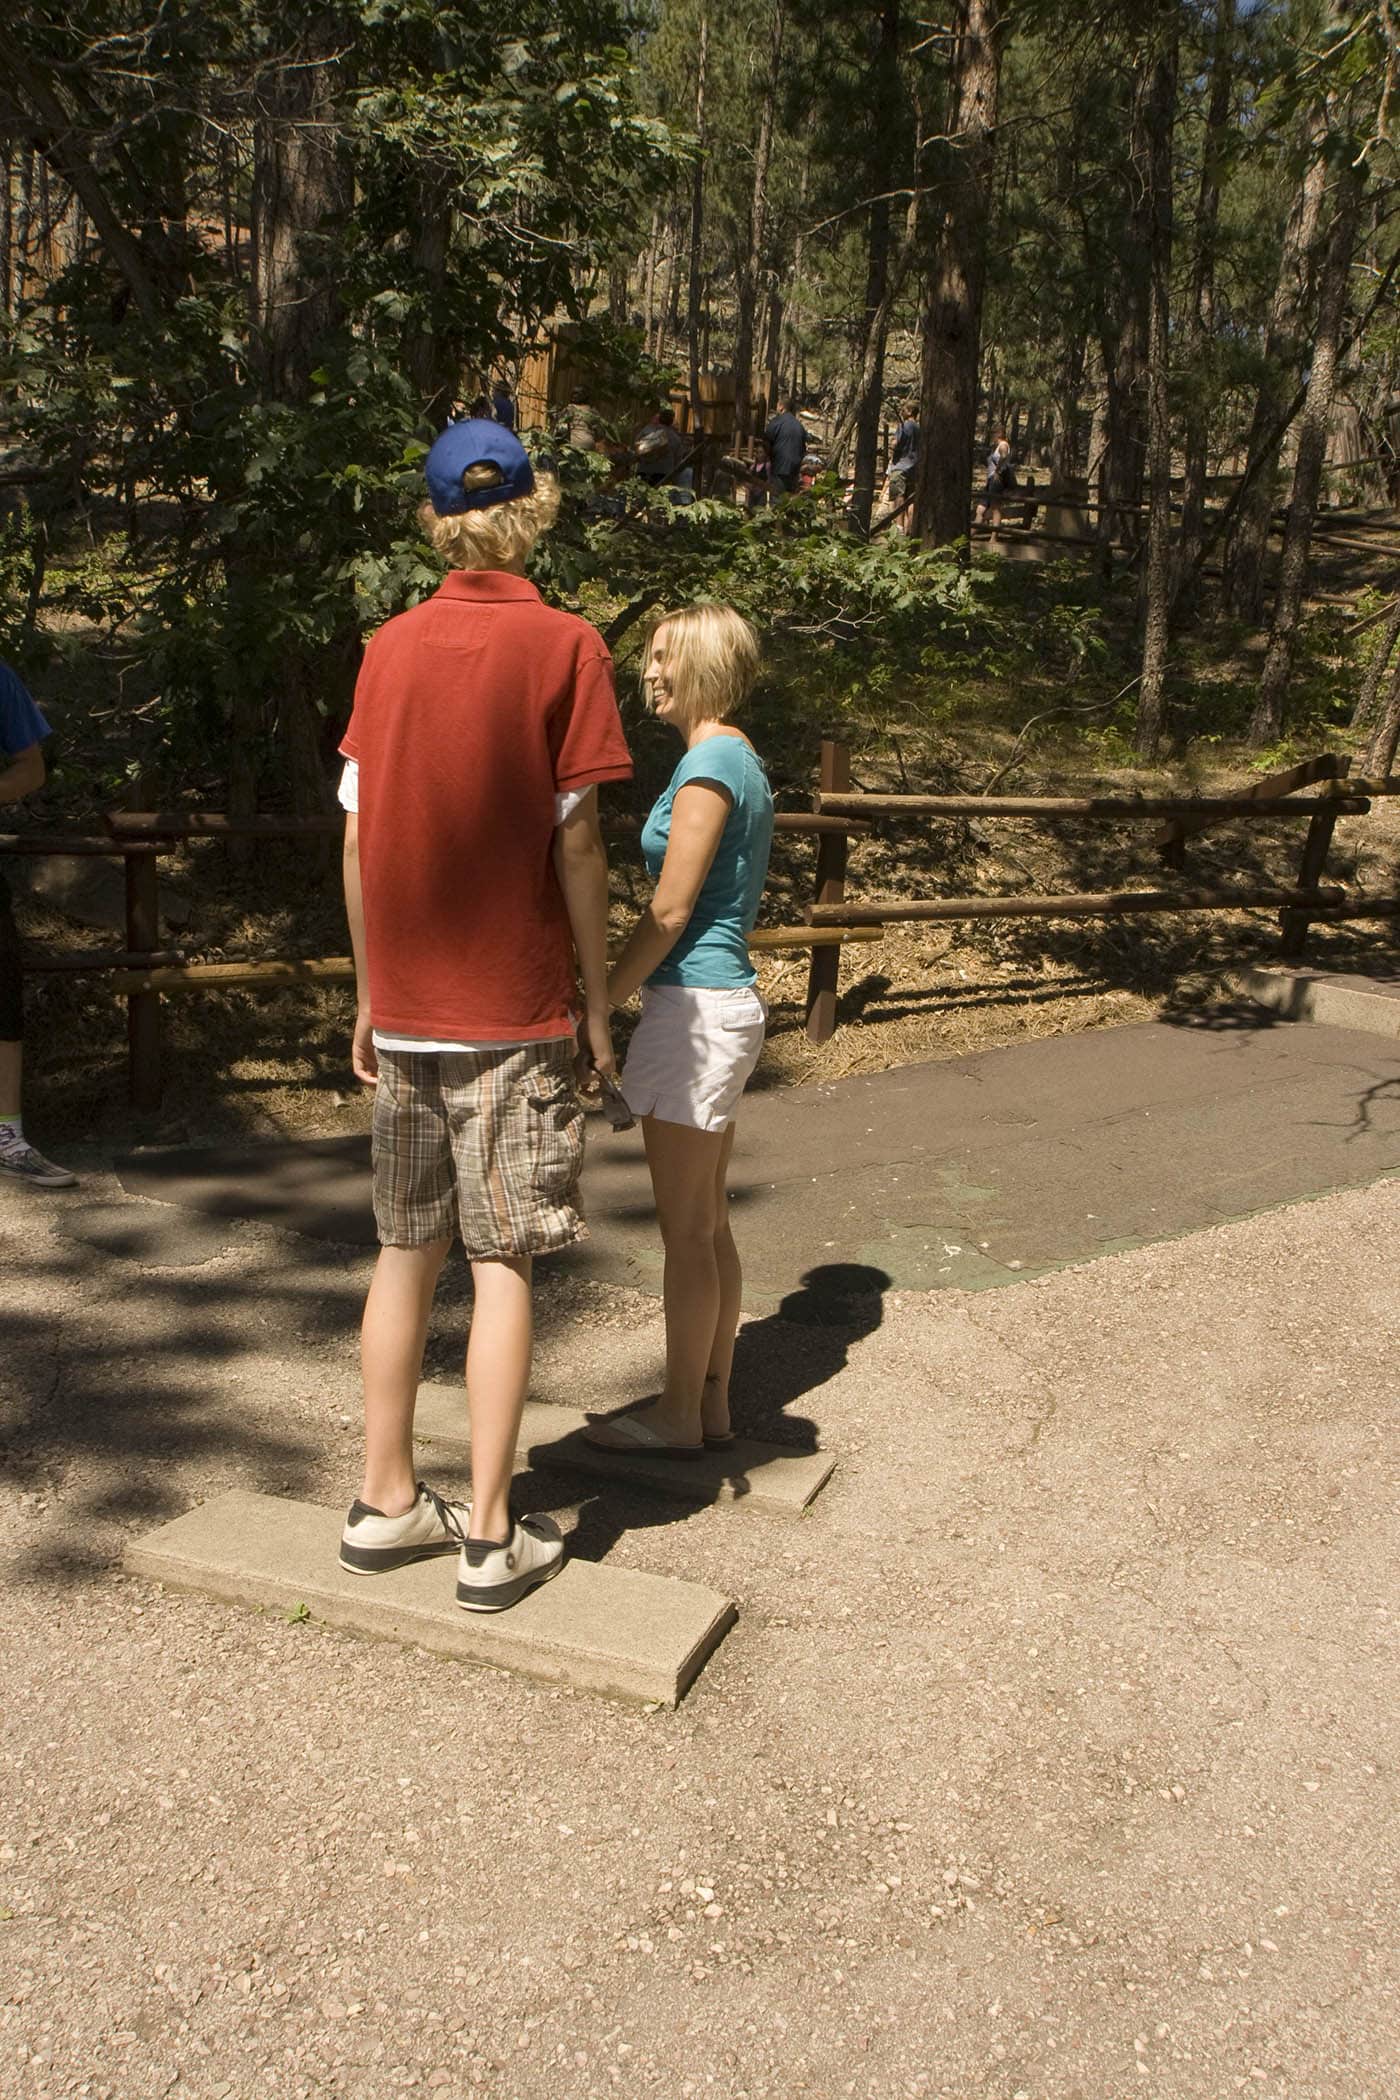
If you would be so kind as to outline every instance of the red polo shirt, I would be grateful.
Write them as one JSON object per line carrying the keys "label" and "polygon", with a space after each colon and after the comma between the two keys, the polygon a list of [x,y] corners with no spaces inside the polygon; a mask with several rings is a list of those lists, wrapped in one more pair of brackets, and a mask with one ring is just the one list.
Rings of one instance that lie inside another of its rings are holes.
{"label": "red polo shirt", "polygon": [[372,1020],[380,1032],[428,1039],[509,1042],[570,1034],[575,1001],[573,952],[567,912],[552,864],[555,793],[630,777],[632,769],[618,714],[610,655],[586,621],[546,606],[530,582],[502,571],[455,571],[429,601],[387,622],[367,646],[341,753],[359,766],[358,833]]}

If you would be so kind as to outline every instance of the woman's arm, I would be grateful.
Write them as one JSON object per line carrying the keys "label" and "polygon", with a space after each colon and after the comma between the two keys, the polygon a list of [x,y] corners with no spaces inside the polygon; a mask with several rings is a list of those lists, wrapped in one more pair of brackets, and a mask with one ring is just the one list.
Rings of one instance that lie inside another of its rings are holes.
{"label": "woman's arm", "polygon": [[674,798],[667,851],[655,893],[637,921],[608,978],[608,996],[613,1005],[623,1005],[672,950],[689,921],[701,889],[713,863],[733,800],[718,784],[699,780],[683,785]]}

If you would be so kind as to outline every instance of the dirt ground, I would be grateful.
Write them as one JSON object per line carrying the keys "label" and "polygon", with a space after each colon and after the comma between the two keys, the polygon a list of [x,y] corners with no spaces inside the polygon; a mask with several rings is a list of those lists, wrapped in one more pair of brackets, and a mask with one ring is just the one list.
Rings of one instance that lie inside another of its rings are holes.
{"label": "dirt ground", "polygon": [[[749,2100],[1129,2100],[1391,2100],[1400,2083],[1397,1960],[1394,1362],[1394,1182],[1332,1196],[988,1293],[884,1294],[851,1328],[762,1322],[744,1412],[793,1396],[840,1463],[804,1520],[672,1502],[532,1471],[520,1481],[523,1506],[556,1511],[582,1554],[706,1582],[737,1600],[740,1620],[679,1711],[649,1713],[129,1580],[118,1569],[126,1538],[235,1485],[336,1505],[353,1491],[357,1436],[352,1334],[368,1257],[235,1222],[198,1219],[157,1264],[101,1221],[122,1190],[97,1174],[67,1203],[0,1190],[7,1342],[0,1364],[0,1667],[6,1692],[0,1799],[0,2089],[8,2100],[385,2100],[388,2095]],[[541,1281],[541,1399],[615,1401],[660,1338],[656,1301],[558,1275]],[[451,1376],[465,1307],[452,1279],[434,1321],[430,1374]]]}

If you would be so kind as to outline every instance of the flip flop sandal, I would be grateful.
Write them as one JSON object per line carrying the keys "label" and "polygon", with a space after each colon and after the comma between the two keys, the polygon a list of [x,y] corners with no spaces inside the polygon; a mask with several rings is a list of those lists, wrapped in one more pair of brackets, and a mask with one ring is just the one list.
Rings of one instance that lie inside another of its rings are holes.
{"label": "flip flop sandal", "polygon": [[607,1418],[599,1427],[607,1427],[619,1440],[603,1439],[584,1429],[583,1440],[596,1448],[627,1456],[663,1457],[684,1460],[695,1460],[702,1456],[705,1448],[704,1443],[676,1444],[669,1442],[635,1416],[623,1414]]}

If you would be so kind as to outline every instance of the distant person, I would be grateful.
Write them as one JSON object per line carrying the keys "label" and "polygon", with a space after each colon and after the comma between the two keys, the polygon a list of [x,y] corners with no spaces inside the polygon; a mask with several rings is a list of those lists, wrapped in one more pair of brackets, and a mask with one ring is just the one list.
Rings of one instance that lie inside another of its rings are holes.
{"label": "distant person", "polygon": [[656,889],[609,975],[609,998],[620,1006],[640,987],[642,1008],[620,1084],[630,1110],[641,1119],[664,1252],[665,1385],[652,1404],[598,1421],[585,1431],[587,1440],[620,1453],[685,1459],[731,1442],[729,1383],[742,1299],[742,1271],[730,1227],[726,1177],[740,1099],[761,1051],[766,1017],[748,947],[765,885],[773,830],[773,800],[764,768],[750,741],[731,721],[758,675],[758,644],[750,624],[727,605],[701,605],[667,615],[655,629],[644,673],[648,707],[682,737],[686,750],[643,827],[640,844]]}
{"label": "distant person", "polygon": [[585,392],[580,388],[575,388],[568,405],[556,424],[556,434],[562,443],[577,451],[586,452],[597,450],[599,443],[600,419],[597,413],[588,403]]}
{"label": "distant person", "polygon": [[883,493],[882,509],[894,516],[903,511],[912,498],[920,448],[920,426],[916,418],[913,404],[907,402],[901,408]]}
{"label": "distant person", "polygon": [[[546,606],[523,572],[527,554],[558,514],[558,483],[535,472],[518,438],[490,421],[451,423],[428,453],[426,528],[450,572],[435,596],[385,623],[367,646],[344,742],[345,893],[359,995],[351,1058],[357,1079],[376,1088],[372,1129],[373,1206],[381,1246],[361,1329],[366,1453],[362,1485],[341,1533],[341,1566],[367,1576],[445,1552],[458,1555],[456,1603],[475,1612],[501,1611],[558,1571],[565,1550],[557,1527],[542,1517],[512,1518],[508,1499],[532,1352],[532,1258],[584,1236],[576,1201],[584,1138],[575,1071],[614,1072],[606,993],[607,863],[599,829],[596,784],[631,777],[607,648],[586,621]],[[431,1303],[455,1234],[471,1262],[475,1298],[465,1367],[471,1430],[471,1501],[451,1502],[415,1477],[412,1427]]]}
{"label": "distant person", "polygon": [[675,411],[670,405],[662,405],[639,434],[635,445],[638,477],[653,487],[674,481],[688,453],[687,441],[675,426]]}
{"label": "distant person", "polygon": [[906,402],[901,409],[889,466],[889,478],[892,486],[898,478],[906,485],[905,493],[910,488],[919,457],[921,430],[915,415],[914,405]]}
{"label": "distant person", "polygon": [[517,424],[516,407],[505,381],[498,379],[493,386],[491,402],[495,422],[514,433]]}
{"label": "distant person", "polygon": [[1005,497],[1014,492],[1018,484],[1009,442],[1004,435],[998,434],[987,460],[984,493],[976,512],[976,522],[987,524],[994,534],[1001,524],[1002,508]]}
{"label": "distant person", "polygon": [[[0,1175],[36,1189],[75,1186],[78,1176],[46,1159],[25,1137],[22,1114],[23,979],[20,942],[11,907],[9,888],[0,862]],[[0,661],[0,805],[14,805],[42,786],[47,773],[41,746],[52,730],[15,670]]]}
{"label": "distant person", "polygon": [[784,396],[778,399],[775,413],[762,435],[769,463],[771,485],[787,495],[796,492],[801,484],[801,469],[808,445],[808,434],[793,411],[790,399]]}
{"label": "distant person", "polygon": [[491,401],[485,393],[479,393],[472,399],[468,412],[468,419],[496,421]]}

